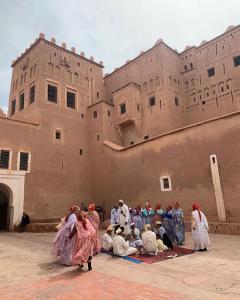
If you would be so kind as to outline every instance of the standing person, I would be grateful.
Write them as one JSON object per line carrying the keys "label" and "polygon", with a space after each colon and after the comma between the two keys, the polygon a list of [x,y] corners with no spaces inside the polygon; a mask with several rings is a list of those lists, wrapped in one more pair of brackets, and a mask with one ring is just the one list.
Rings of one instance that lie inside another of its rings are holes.
{"label": "standing person", "polygon": [[100,252],[100,243],[98,235],[98,231],[100,223],[100,219],[98,214],[96,210],[95,209],[95,205],[96,204],[93,203],[89,204],[88,211],[86,214],[86,217],[90,222],[95,230],[95,237],[94,248],[93,253],[94,255]]}
{"label": "standing person", "polygon": [[60,256],[59,262],[61,264],[70,266],[72,263],[72,254],[74,242],[74,239],[70,240],[69,241],[68,237],[72,230],[77,219],[76,214],[80,209],[80,208],[76,206],[72,206],[69,210],[65,218],[65,222],[56,234],[55,238],[53,242],[54,246],[54,251],[57,256]]}
{"label": "standing person", "polygon": [[83,264],[86,263],[88,264],[88,271],[92,271],[92,265],[91,263],[93,255],[94,247],[95,242],[96,232],[92,225],[88,219],[86,219],[85,213],[79,211],[77,215],[77,220],[74,227],[69,236],[69,240],[70,240],[74,237],[75,237],[75,241],[73,249],[72,258],[72,264],[75,265],[79,265],[80,268],[83,268]]}
{"label": "standing person", "polygon": [[119,211],[120,213],[118,206],[117,207],[116,203],[111,211],[111,224],[118,224],[119,222]]}
{"label": "standing person", "polygon": [[87,206],[84,201],[83,201],[80,206],[81,211],[87,212],[88,211]]}
{"label": "standing person", "polygon": [[22,219],[20,225],[20,232],[21,234],[30,222],[30,219],[28,215],[24,212],[23,211]]}
{"label": "standing person", "polygon": [[154,210],[152,209],[150,204],[148,203],[150,202],[146,202],[145,208],[143,210],[143,225],[150,224],[152,223],[152,218],[154,214]]}
{"label": "standing person", "polygon": [[138,228],[140,232],[142,231],[143,227],[142,214],[142,210],[141,205],[138,205],[133,211],[132,222],[135,223],[136,227],[137,228]]}
{"label": "standing person", "polygon": [[154,216],[152,218],[152,226],[154,226],[157,221],[162,221],[164,212],[163,211],[162,207],[161,209],[161,205],[159,202],[158,205],[157,203],[155,207]]}
{"label": "standing person", "polygon": [[119,200],[119,224],[125,228],[124,231],[126,233],[128,233],[128,224],[130,216],[129,212],[129,208],[128,207],[124,202],[123,200]]}
{"label": "standing person", "polygon": [[107,251],[112,251],[113,247],[113,243],[112,234],[113,230],[112,226],[108,226],[108,227],[102,238],[102,245],[104,250]]}
{"label": "standing person", "polygon": [[117,256],[125,256],[132,255],[138,252],[138,251],[136,248],[132,247],[129,246],[129,242],[124,239],[123,236],[124,235],[121,229],[122,228],[118,228],[116,232],[116,236],[113,237],[113,254]]}
{"label": "standing person", "polygon": [[205,215],[200,209],[199,205],[195,202],[192,206],[192,236],[194,245],[194,249],[200,251],[206,251],[209,244],[209,240],[208,229],[209,231],[208,223],[207,219]]}
{"label": "standing person", "polygon": [[174,223],[174,231],[176,239],[177,244],[182,246],[185,240],[184,219],[183,211],[178,202],[175,202],[173,208],[172,212],[172,216]]}
{"label": "standing person", "polygon": [[164,211],[163,220],[163,226],[165,229],[168,236],[171,240],[173,242],[175,241],[174,226],[174,222],[172,216],[172,206],[170,205],[168,205],[165,212]]}
{"label": "standing person", "polygon": [[144,227],[144,230],[142,234],[142,239],[143,249],[146,254],[153,254],[157,255],[158,251],[158,246],[156,238],[156,234],[152,231],[151,230],[151,226],[150,224],[146,224]]}

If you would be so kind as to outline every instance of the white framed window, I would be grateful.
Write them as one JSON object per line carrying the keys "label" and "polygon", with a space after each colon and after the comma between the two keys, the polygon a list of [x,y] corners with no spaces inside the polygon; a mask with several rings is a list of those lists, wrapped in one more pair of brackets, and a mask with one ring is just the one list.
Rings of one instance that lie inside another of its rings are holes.
{"label": "white framed window", "polygon": [[171,179],[169,175],[164,175],[166,176],[161,176],[160,179],[160,183],[161,191],[172,191],[172,188]]}
{"label": "white framed window", "polygon": [[7,170],[11,169],[12,161],[12,150],[8,148],[4,148],[0,147],[0,169],[9,169]]}
{"label": "white framed window", "polygon": [[30,171],[31,161],[31,153],[28,151],[26,151],[22,150],[18,152],[17,163],[17,168],[19,171],[23,171],[27,173],[31,172]]}
{"label": "white framed window", "polygon": [[54,141],[59,143],[63,143],[64,138],[63,135],[63,130],[60,128],[56,128],[54,132]]}

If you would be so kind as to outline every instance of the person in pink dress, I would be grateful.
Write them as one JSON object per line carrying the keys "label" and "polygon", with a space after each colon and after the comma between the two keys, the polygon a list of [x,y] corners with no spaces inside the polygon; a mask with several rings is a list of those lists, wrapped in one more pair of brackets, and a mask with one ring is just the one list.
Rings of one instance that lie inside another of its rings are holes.
{"label": "person in pink dress", "polygon": [[79,212],[77,216],[77,221],[72,231],[69,236],[69,240],[71,240],[74,236],[75,240],[72,256],[72,263],[73,265],[77,265],[81,268],[83,268],[83,264],[86,263],[88,264],[88,271],[92,270],[91,260],[92,261],[94,247],[95,239],[96,232],[89,220],[88,220],[83,212]]}
{"label": "person in pink dress", "polygon": [[100,252],[101,247],[100,245],[100,241],[98,235],[98,231],[100,223],[100,219],[98,214],[96,210],[95,209],[95,204],[93,203],[91,203],[88,208],[88,212],[86,214],[86,218],[89,220],[96,232],[95,236],[94,249],[93,253],[94,255]]}
{"label": "person in pink dress", "polygon": [[58,256],[60,257],[59,262],[61,264],[69,266],[72,264],[72,251],[74,243],[74,239],[70,240],[69,241],[68,237],[72,230],[77,219],[76,214],[80,209],[80,208],[76,206],[72,206],[68,211],[63,224],[59,230],[56,234],[53,244],[54,246],[54,253]]}

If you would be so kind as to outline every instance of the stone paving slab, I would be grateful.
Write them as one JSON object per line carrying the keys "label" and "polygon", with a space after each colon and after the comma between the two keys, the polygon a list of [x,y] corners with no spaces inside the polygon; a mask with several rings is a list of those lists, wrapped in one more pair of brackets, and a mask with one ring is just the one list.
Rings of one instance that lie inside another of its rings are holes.
{"label": "stone paving slab", "polygon": [[[195,299],[228,300],[240,299],[240,261],[239,257],[240,241],[238,236],[210,235],[211,243],[209,251],[205,253],[198,253],[152,264],[137,264],[103,254],[96,255],[93,260],[93,272],[82,272],[74,267],[66,267],[59,265],[56,259],[51,253],[53,233],[0,233],[0,300],[30,300],[52,299],[56,300],[75,299],[93,299],[97,300],[126,299]],[[185,247],[191,248],[191,239],[188,232]]]}

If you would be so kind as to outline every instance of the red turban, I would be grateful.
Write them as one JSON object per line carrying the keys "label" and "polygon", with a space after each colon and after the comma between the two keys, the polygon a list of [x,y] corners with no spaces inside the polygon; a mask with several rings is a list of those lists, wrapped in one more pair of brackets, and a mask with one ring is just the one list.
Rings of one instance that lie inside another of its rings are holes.
{"label": "red turban", "polygon": [[193,203],[192,208],[193,211],[201,209],[200,208],[200,207],[198,203]]}

